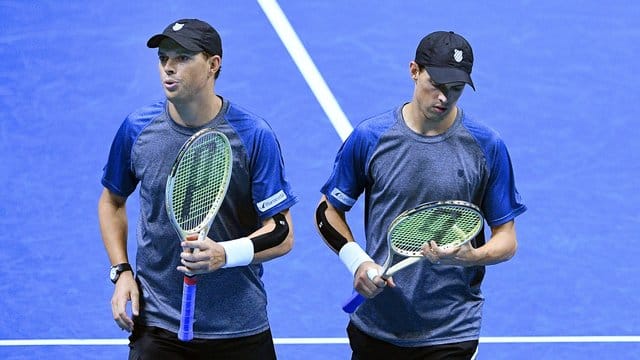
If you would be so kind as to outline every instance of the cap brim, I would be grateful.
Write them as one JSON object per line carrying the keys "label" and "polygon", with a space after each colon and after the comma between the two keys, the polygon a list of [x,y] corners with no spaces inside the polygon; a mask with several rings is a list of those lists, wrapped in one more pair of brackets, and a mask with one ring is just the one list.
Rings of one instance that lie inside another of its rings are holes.
{"label": "cap brim", "polygon": [[469,74],[463,70],[447,67],[429,67],[425,67],[429,74],[432,80],[436,83],[440,84],[444,84],[458,82],[463,82],[468,84],[475,90],[473,82],[471,79]]}
{"label": "cap brim", "polygon": [[173,36],[162,34],[158,34],[151,37],[147,42],[147,46],[150,48],[159,48],[161,41],[167,38],[171,39],[177,43],[184,48],[191,51],[203,51],[198,46],[193,44],[187,40],[184,39],[177,36]]}
{"label": "cap brim", "polygon": [[150,48],[155,48],[159,47],[160,42],[164,39],[168,37],[162,34],[157,34],[153,36],[147,41],[147,46]]}

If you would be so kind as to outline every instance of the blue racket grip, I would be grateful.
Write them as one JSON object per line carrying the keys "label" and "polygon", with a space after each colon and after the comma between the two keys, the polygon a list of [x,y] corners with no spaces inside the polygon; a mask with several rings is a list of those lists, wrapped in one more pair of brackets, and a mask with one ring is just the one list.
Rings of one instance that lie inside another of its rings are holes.
{"label": "blue racket grip", "polygon": [[352,313],[365,301],[365,297],[360,294],[356,291],[354,291],[350,298],[345,302],[342,308],[346,313]]}
{"label": "blue racket grip", "polygon": [[184,341],[189,341],[193,339],[193,327],[195,306],[196,286],[196,281],[195,277],[191,277],[185,276],[184,278],[182,302],[180,327],[178,333],[179,340]]}

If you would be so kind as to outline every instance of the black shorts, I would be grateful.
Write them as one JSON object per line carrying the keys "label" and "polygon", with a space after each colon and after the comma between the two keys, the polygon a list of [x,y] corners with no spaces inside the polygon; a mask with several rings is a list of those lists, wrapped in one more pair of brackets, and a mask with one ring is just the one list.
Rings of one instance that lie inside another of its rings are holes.
{"label": "black shorts", "polygon": [[251,336],[226,339],[194,339],[188,342],[179,341],[177,334],[157,327],[136,326],[129,339],[129,360],[178,360],[182,359],[189,360],[275,360],[276,356],[272,336],[270,330]]}
{"label": "black shorts", "polygon": [[396,360],[469,360],[473,359],[478,345],[478,340],[422,347],[400,347],[374,338],[366,334],[360,330],[351,323],[348,324],[347,331],[352,352],[351,360],[387,360],[391,359]]}

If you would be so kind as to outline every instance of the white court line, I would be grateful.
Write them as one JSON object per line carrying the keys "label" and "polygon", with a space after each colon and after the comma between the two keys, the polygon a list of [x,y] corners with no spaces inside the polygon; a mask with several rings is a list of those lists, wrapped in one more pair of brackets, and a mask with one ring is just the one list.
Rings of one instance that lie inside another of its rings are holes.
{"label": "white court line", "polygon": [[353,127],[342,110],[305,48],[280,7],[276,0],[257,0],[263,11],[269,20],[314,94],[317,100],[330,120],[341,139],[344,141],[352,131]]}
{"label": "white court line", "polygon": [[[527,343],[640,343],[640,336],[519,336],[515,337],[480,337],[480,343],[496,343],[500,344]],[[117,345],[128,345],[128,339],[25,339],[20,340],[0,340],[0,347],[5,346],[94,346]],[[348,344],[348,338],[274,338],[275,345],[317,345]]]}
{"label": "white court line", "polygon": [[615,343],[636,342],[640,342],[640,336],[521,336],[517,337],[480,337],[480,343]]}

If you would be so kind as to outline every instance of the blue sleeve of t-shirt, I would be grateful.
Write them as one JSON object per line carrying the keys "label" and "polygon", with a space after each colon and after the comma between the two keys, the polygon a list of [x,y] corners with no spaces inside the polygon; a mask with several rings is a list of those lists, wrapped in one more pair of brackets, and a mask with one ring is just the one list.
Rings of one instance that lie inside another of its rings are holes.
{"label": "blue sleeve of t-shirt", "polygon": [[132,171],[131,160],[131,150],[136,138],[136,131],[132,129],[131,123],[125,120],[120,127],[113,140],[109,154],[107,163],[104,167],[102,181],[103,186],[119,196],[128,197],[136,188],[138,181]]}
{"label": "blue sleeve of t-shirt", "polygon": [[338,209],[344,211],[349,211],[366,188],[368,182],[367,173],[367,166],[380,135],[384,131],[384,127],[375,127],[368,123],[367,127],[361,126],[357,127],[343,143],[336,156],[332,173],[327,181],[320,190],[332,205]]}
{"label": "blue sleeve of t-shirt", "polygon": [[285,176],[285,168],[280,145],[273,131],[269,128],[260,130],[254,139],[260,146],[252,146],[252,150],[249,155],[252,169],[252,193],[256,208],[261,219],[263,220],[289,208],[297,202],[297,199],[292,192],[291,187]]}
{"label": "blue sleeve of t-shirt", "polygon": [[503,224],[513,219],[525,211],[526,207],[523,202],[521,197],[515,186],[515,178],[511,160],[507,148],[502,140],[498,139],[493,147],[486,152],[488,164],[490,171],[489,181],[486,190],[482,205],[487,221],[490,226],[495,226]]}
{"label": "blue sleeve of t-shirt", "polygon": [[240,138],[247,153],[251,176],[251,186],[252,196],[255,208],[262,221],[293,206],[298,201],[286,177],[284,162],[279,142],[274,131],[265,120],[240,107],[235,104],[231,103],[227,113],[227,119],[235,130]]}
{"label": "blue sleeve of t-shirt", "polygon": [[156,116],[162,111],[163,107],[162,103],[158,103],[151,106],[146,107],[130,114],[123,122],[119,128],[113,140],[110,150],[107,162],[103,169],[103,176],[101,181],[104,187],[116,194],[123,197],[128,197],[135,189],[139,181],[134,173],[132,163],[132,149],[135,142],[146,125]]}
{"label": "blue sleeve of t-shirt", "polygon": [[490,226],[497,226],[512,220],[517,216],[526,211],[526,207],[516,187],[514,174],[511,160],[505,143],[495,131],[484,129],[478,126],[476,127],[471,123],[467,121],[466,125],[482,149],[486,159],[489,172],[489,179],[485,191],[481,206],[487,222]]}

